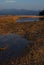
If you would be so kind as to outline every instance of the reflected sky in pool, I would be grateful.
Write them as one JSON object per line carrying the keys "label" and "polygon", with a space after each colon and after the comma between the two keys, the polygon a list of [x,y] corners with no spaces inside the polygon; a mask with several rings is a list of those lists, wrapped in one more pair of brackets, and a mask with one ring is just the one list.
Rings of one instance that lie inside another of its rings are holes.
{"label": "reflected sky in pool", "polygon": [[21,38],[21,36],[13,34],[8,34],[6,35],[0,35],[0,48],[5,48],[6,46],[6,49],[4,50],[0,50],[0,60],[3,59],[7,58],[9,55],[9,57],[14,56],[19,56],[23,54],[25,46],[28,45],[26,44],[30,42],[26,40],[27,39]]}
{"label": "reflected sky in pool", "polygon": [[35,21],[39,21],[39,18],[20,18],[19,20],[18,18],[16,22],[26,22]]}

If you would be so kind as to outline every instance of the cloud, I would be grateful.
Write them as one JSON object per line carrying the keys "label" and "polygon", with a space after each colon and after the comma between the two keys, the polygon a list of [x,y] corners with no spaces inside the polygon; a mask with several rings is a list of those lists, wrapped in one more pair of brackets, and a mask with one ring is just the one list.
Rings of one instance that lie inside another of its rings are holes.
{"label": "cloud", "polygon": [[6,0],[5,3],[15,3],[17,1],[13,0]]}
{"label": "cloud", "polygon": [[0,0],[0,4],[11,3],[16,3],[16,1],[14,0]]}

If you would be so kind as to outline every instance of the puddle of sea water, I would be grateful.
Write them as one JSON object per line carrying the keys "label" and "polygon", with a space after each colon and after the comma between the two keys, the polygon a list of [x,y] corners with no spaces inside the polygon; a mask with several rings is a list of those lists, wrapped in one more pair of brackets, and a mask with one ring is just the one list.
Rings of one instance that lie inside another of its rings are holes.
{"label": "puddle of sea water", "polygon": [[18,56],[22,55],[24,51],[25,47],[28,43],[31,43],[29,41],[23,38],[21,38],[21,36],[13,34],[9,34],[5,35],[0,35],[0,48],[5,48],[6,46],[6,50],[0,50],[0,60],[3,59],[8,58],[6,57]]}
{"label": "puddle of sea water", "polygon": [[21,18],[16,21],[17,22],[26,22],[35,21],[39,21],[39,18]]}

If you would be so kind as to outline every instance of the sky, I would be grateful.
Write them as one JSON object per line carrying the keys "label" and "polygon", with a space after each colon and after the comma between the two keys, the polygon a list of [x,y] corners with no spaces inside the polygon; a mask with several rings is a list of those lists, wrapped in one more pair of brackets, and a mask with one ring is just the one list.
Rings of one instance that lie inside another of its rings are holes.
{"label": "sky", "polygon": [[5,9],[21,9],[34,10],[43,10],[44,8],[44,0],[0,0],[0,10]]}

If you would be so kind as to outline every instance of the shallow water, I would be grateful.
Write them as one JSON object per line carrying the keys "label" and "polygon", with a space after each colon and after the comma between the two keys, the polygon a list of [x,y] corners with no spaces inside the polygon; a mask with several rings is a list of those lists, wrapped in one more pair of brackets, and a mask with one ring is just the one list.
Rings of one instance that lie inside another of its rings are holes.
{"label": "shallow water", "polygon": [[23,54],[25,46],[28,45],[26,44],[30,42],[29,41],[25,39],[21,38],[21,36],[13,34],[9,34],[5,35],[0,35],[0,49],[2,48],[6,48],[7,49],[0,50],[0,55],[0,60],[3,59],[14,56],[19,56]]}
{"label": "shallow water", "polygon": [[39,21],[39,18],[21,18],[16,21],[17,22],[26,22],[35,21]]}

